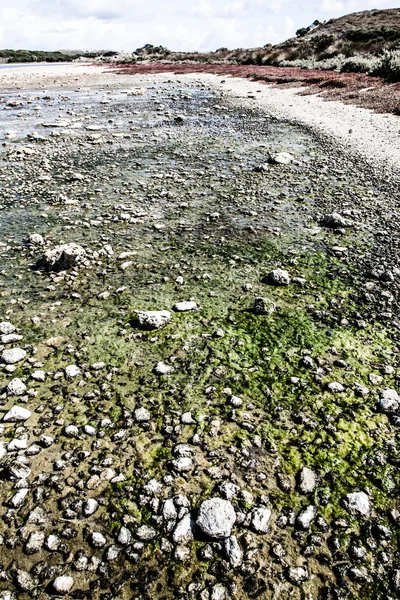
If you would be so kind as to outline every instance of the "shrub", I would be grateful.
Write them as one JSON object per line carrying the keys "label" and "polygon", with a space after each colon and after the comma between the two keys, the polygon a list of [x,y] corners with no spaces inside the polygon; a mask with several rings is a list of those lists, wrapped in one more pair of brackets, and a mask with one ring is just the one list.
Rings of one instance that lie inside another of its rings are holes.
{"label": "shrub", "polygon": [[393,82],[400,82],[400,50],[386,52],[379,60],[378,60],[371,71],[371,74],[382,77],[388,81]]}
{"label": "shrub", "polygon": [[370,73],[374,66],[375,62],[373,59],[368,58],[361,56],[355,56],[345,60],[341,66],[341,72],[366,73],[366,74]]}

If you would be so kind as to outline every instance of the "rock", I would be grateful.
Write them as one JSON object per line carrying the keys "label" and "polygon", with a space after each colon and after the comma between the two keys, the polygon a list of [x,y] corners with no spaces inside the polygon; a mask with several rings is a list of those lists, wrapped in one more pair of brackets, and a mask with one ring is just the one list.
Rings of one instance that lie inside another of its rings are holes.
{"label": "rock", "polygon": [[296,525],[299,529],[304,530],[308,530],[311,526],[312,522],[313,522],[317,515],[317,510],[316,506],[310,505],[302,510],[301,510],[296,519]]}
{"label": "rock", "polygon": [[9,349],[3,350],[1,357],[2,361],[3,362],[9,365],[11,365],[21,361],[22,360],[26,357],[26,351],[20,348],[15,348],[13,349]]}
{"label": "rock", "polygon": [[42,236],[40,234],[34,233],[35,234],[30,234],[28,240],[28,244],[35,245],[42,245],[44,244],[44,240]]}
{"label": "rock", "polygon": [[140,327],[151,330],[155,329],[159,329],[167,324],[171,321],[171,312],[165,310],[161,311],[137,311],[137,319]]}
{"label": "rock", "polygon": [[27,389],[24,383],[18,378],[13,378],[15,379],[11,380],[7,387],[7,391],[8,395],[13,396],[18,396],[23,395],[26,391]]}
{"label": "rock", "polygon": [[287,575],[288,579],[292,584],[296,585],[300,585],[307,580],[308,580],[309,577],[307,569],[303,567],[290,567],[288,570]]}
{"label": "rock", "polygon": [[217,583],[212,587],[211,591],[210,600],[228,600],[229,595],[227,589],[224,585]]}
{"label": "rock", "polygon": [[15,494],[14,495],[9,502],[9,505],[13,508],[18,508],[23,505],[27,496],[29,492],[28,488],[24,488],[20,490]]}
{"label": "rock", "polygon": [[174,368],[171,366],[162,361],[161,361],[159,362],[158,362],[154,369],[154,372],[159,375],[163,375],[168,374],[174,371]]}
{"label": "rock", "polygon": [[348,222],[343,216],[336,212],[332,213],[324,216],[322,220],[322,225],[329,228],[336,229],[346,227],[348,226]]}
{"label": "rock", "polygon": [[4,416],[2,421],[9,422],[16,422],[25,421],[31,417],[31,413],[28,409],[17,406],[13,406]]}
{"label": "rock", "polygon": [[294,157],[289,153],[285,152],[281,152],[279,153],[271,154],[268,158],[268,162],[269,164],[280,165],[285,165],[289,164],[294,161]]}
{"label": "rock", "polygon": [[52,586],[55,591],[60,594],[65,594],[69,593],[72,588],[74,584],[74,579],[70,576],[58,576],[53,582]]}
{"label": "rock", "polygon": [[149,412],[146,408],[143,407],[139,407],[134,410],[134,417],[136,421],[137,422],[141,423],[150,421],[151,416]]}
{"label": "rock", "polygon": [[129,545],[131,541],[132,535],[130,531],[127,527],[123,526],[122,526],[119,531],[118,535],[117,540],[121,545]]}
{"label": "rock", "polygon": [[236,536],[231,536],[225,540],[224,545],[225,550],[227,558],[232,568],[237,568],[241,566],[243,561],[243,552],[237,540]]}
{"label": "rock", "polygon": [[93,532],[90,536],[90,544],[95,548],[101,548],[105,546],[107,542],[105,537],[104,536],[101,532]]}
{"label": "rock", "polygon": [[191,311],[197,309],[197,303],[192,301],[182,301],[184,302],[180,302],[176,303],[173,307],[173,311],[174,310],[178,312],[182,312]]}
{"label": "rock", "polygon": [[325,387],[326,387],[326,389],[332,393],[341,393],[345,391],[345,389],[343,385],[341,383],[337,382],[328,382]]}
{"label": "rock", "polygon": [[267,533],[269,521],[271,516],[271,510],[263,505],[259,507],[255,508],[251,511],[251,525],[252,529],[258,533]]}
{"label": "rock", "polygon": [[98,500],[96,500],[92,498],[88,498],[83,505],[83,513],[85,517],[87,517],[93,515],[97,510],[99,505],[97,501]]}
{"label": "rock", "polygon": [[70,365],[65,368],[65,373],[66,377],[71,379],[76,377],[80,375],[81,373],[81,369],[76,365]]}
{"label": "rock", "polygon": [[178,523],[175,528],[172,535],[172,541],[177,544],[186,544],[190,542],[193,537],[193,527],[194,525],[190,513],[187,513]]}
{"label": "rock", "polygon": [[15,578],[16,586],[23,592],[31,592],[36,586],[35,580],[28,572],[21,569],[16,570]]}
{"label": "rock", "polygon": [[346,495],[343,499],[343,503],[346,509],[352,514],[357,516],[358,515],[368,517],[370,513],[370,503],[369,498],[367,494],[363,492],[354,492]]}
{"label": "rock", "polygon": [[395,412],[399,409],[400,401],[400,397],[394,389],[387,388],[381,392],[381,396],[377,404],[377,410],[384,413],[391,413]]}
{"label": "rock", "polygon": [[143,525],[138,528],[136,532],[136,537],[141,540],[144,541],[148,541],[154,539],[156,536],[156,531],[152,527],[145,525]]}
{"label": "rock", "polygon": [[16,327],[9,322],[0,322],[0,334],[4,335],[8,335],[13,333],[16,331]]}
{"label": "rock", "polygon": [[298,491],[303,494],[310,494],[314,492],[318,484],[319,479],[317,475],[313,470],[306,467],[303,467],[299,472],[297,476],[297,483]]}
{"label": "rock", "polygon": [[87,254],[84,248],[75,243],[69,243],[60,245],[52,249],[47,250],[42,257],[41,262],[44,267],[47,271],[56,271],[67,270],[83,262],[86,258]]}
{"label": "rock", "polygon": [[172,460],[172,466],[176,471],[181,472],[186,472],[190,471],[193,467],[193,461],[190,457],[182,456],[182,457]]}
{"label": "rock", "polygon": [[46,378],[46,374],[45,371],[41,370],[36,370],[38,371],[34,371],[31,375],[31,378],[36,381],[44,382]]}
{"label": "rock", "polygon": [[34,554],[40,551],[43,547],[45,539],[45,535],[44,532],[36,531],[38,532],[31,532],[28,539],[27,543],[25,547],[26,554]]}
{"label": "rock", "polygon": [[271,300],[267,298],[263,297],[258,297],[254,299],[253,312],[259,315],[265,315],[272,314],[276,309],[276,304]]}
{"label": "rock", "polygon": [[290,284],[290,277],[287,271],[279,268],[271,271],[266,277],[263,281],[271,285],[280,286],[285,286]]}
{"label": "rock", "polygon": [[210,537],[219,539],[229,537],[236,518],[236,514],[233,505],[228,501],[217,497],[213,497],[203,502],[200,507],[197,519],[197,525],[204,533]]}

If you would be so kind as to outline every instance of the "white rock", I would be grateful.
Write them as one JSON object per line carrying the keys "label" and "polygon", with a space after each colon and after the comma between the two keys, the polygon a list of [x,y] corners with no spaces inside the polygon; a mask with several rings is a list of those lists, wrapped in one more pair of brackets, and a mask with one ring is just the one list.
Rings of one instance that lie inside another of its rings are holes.
{"label": "white rock", "polygon": [[259,506],[261,507],[254,508],[251,513],[251,526],[256,532],[261,533],[267,533],[269,521],[271,516],[271,510],[264,506]]}
{"label": "white rock", "polygon": [[158,362],[154,369],[155,374],[163,375],[168,374],[174,371],[174,369],[172,366],[168,365],[162,361]]}
{"label": "white rock", "polygon": [[294,157],[289,153],[285,152],[281,152],[279,153],[271,154],[268,159],[269,164],[281,165],[285,165],[289,164],[294,161]]}
{"label": "white rock", "polygon": [[13,396],[18,396],[23,395],[26,391],[27,389],[24,383],[18,378],[13,378],[15,379],[11,380],[7,387],[7,391],[8,395]]}
{"label": "white rock", "polygon": [[197,524],[205,534],[213,538],[225,538],[230,536],[232,528],[236,519],[236,514],[233,505],[228,501],[218,497],[214,497],[203,502],[200,507],[197,519]]}
{"label": "white rock", "polygon": [[191,458],[183,456],[179,458],[172,460],[172,465],[175,470],[179,472],[186,472],[190,471],[193,467],[193,462]]}
{"label": "white rock", "polygon": [[31,378],[35,380],[36,381],[44,382],[46,378],[46,374],[45,371],[41,370],[36,370],[38,371],[34,371],[31,375]]}
{"label": "white rock", "polygon": [[184,302],[180,302],[176,303],[173,307],[173,311],[174,310],[178,312],[183,312],[195,310],[197,307],[197,303],[192,301],[182,301]]}
{"label": "white rock", "polygon": [[290,284],[290,277],[288,271],[279,268],[273,270],[269,272],[266,279],[267,283],[278,286],[285,286]]}
{"label": "white rock", "polygon": [[48,250],[43,254],[42,263],[46,270],[51,271],[67,270],[80,263],[83,262],[86,257],[86,252],[84,248],[74,242],[69,244],[63,244]]}
{"label": "white rock", "polygon": [[16,327],[9,322],[0,322],[0,334],[7,335],[14,333],[16,331]]}
{"label": "white rock", "polygon": [[93,515],[97,510],[99,505],[97,501],[98,500],[92,499],[94,498],[90,498],[84,503],[83,508],[83,513],[85,517],[87,517]]}
{"label": "white rock", "polygon": [[2,362],[7,363],[5,364],[11,365],[21,361],[22,360],[26,357],[26,351],[20,348],[12,348],[14,349],[9,349],[3,350],[1,358],[2,358]]}
{"label": "white rock", "polygon": [[140,326],[146,329],[158,329],[168,324],[171,320],[171,312],[164,310],[160,311],[137,311],[137,318]]}
{"label": "white rock", "polygon": [[400,398],[395,389],[387,388],[381,392],[381,396],[377,404],[377,408],[382,412],[389,413],[395,412],[398,410],[400,403]]}
{"label": "white rock", "polygon": [[14,508],[18,508],[23,505],[27,496],[29,492],[30,491],[26,488],[22,488],[24,489],[19,490],[11,499],[9,503],[10,506]]}
{"label": "white rock", "polygon": [[7,412],[3,418],[4,422],[14,422],[25,421],[31,417],[31,413],[28,409],[18,406],[14,406]]}
{"label": "white rock", "polygon": [[152,527],[145,525],[139,527],[136,533],[137,538],[143,541],[148,541],[155,538],[156,535],[156,531]]}
{"label": "white rock", "polygon": [[106,544],[106,539],[102,533],[98,532],[93,532],[90,537],[90,542],[93,547],[97,548],[101,548],[105,546]]}
{"label": "white rock", "polygon": [[81,374],[81,370],[78,366],[74,365],[70,365],[65,368],[65,373],[66,377],[70,378],[74,378],[80,375]]}
{"label": "white rock", "polygon": [[40,234],[34,233],[32,234],[30,234],[28,239],[28,243],[32,245],[42,245],[44,244],[44,240],[42,236]]}
{"label": "white rock", "polygon": [[134,417],[137,422],[146,422],[150,421],[151,417],[150,413],[146,408],[142,407],[138,407],[138,408],[134,410]]}
{"label": "white rock", "polygon": [[298,490],[303,494],[309,494],[313,492],[316,488],[318,484],[318,476],[313,470],[306,467],[303,467],[298,474]]}
{"label": "white rock", "polygon": [[317,515],[317,509],[315,505],[310,505],[302,510],[298,515],[296,519],[296,526],[300,529],[304,530],[308,530],[311,526],[312,522],[313,522]]}
{"label": "white rock", "polygon": [[192,538],[193,540],[193,524],[192,519],[190,513],[187,513],[177,524],[173,532],[172,537],[173,542],[177,544],[185,544],[189,543]]}
{"label": "white rock", "polygon": [[369,516],[370,512],[370,503],[369,498],[367,494],[363,492],[354,492],[346,495],[343,500],[344,504],[346,508],[351,514],[356,515]]}
{"label": "white rock", "polygon": [[241,566],[243,561],[243,552],[236,537],[237,536],[231,536],[225,540],[224,545],[226,554],[229,561],[232,567],[236,568]]}
{"label": "white rock", "polygon": [[69,593],[74,584],[74,579],[70,576],[59,576],[54,580],[53,585],[54,590],[58,593],[63,594]]}
{"label": "white rock", "polygon": [[129,545],[131,540],[132,536],[132,535],[130,531],[127,527],[123,526],[122,526],[119,531],[117,539],[118,542],[123,545]]}

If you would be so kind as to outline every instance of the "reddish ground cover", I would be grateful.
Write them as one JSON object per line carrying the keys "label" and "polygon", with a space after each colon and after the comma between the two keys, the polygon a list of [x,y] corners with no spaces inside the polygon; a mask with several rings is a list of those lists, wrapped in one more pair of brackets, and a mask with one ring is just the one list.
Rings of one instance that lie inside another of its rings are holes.
{"label": "reddish ground cover", "polygon": [[227,76],[247,78],[262,83],[268,83],[290,87],[303,86],[307,88],[302,94],[318,94],[328,100],[340,100],[341,102],[353,104],[382,113],[391,113],[400,115],[400,83],[391,84],[384,82],[381,78],[352,73],[338,73],[333,71],[305,70],[297,68],[248,65],[198,64],[180,64],[150,63],[149,64],[109,65],[117,73],[130,74],[143,74],[172,72],[177,74],[200,73],[208,73]]}

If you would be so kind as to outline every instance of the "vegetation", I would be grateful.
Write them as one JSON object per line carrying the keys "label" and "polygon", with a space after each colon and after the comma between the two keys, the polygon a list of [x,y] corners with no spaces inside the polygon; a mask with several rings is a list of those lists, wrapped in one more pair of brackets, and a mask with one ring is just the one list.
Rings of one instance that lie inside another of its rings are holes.
{"label": "vegetation", "polygon": [[0,62],[13,63],[51,62],[71,62],[81,57],[84,57],[88,59],[94,59],[101,55],[106,56],[113,56],[117,54],[115,51],[81,52],[50,51],[28,50],[18,50],[6,49],[4,50],[0,50]]}

